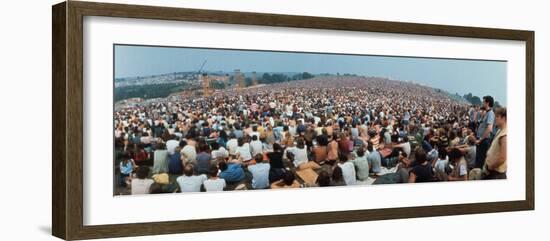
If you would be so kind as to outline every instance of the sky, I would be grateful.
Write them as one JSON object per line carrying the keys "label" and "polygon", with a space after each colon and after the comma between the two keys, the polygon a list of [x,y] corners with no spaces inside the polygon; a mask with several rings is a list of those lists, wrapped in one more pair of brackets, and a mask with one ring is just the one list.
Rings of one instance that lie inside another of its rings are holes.
{"label": "sky", "polygon": [[141,76],[186,71],[198,71],[202,64],[206,60],[203,71],[220,71],[231,72],[238,68],[243,72],[308,72],[314,74],[324,73],[339,74],[347,73],[368,76],[384,77],[397,80],[409,81],[463,95],[469,93],[481,97],[489,94],[502,104],[506,105],[506,61],[422,58],[395,56],[353,55],[339,54],[282,52],[249,50],[208,49],[194,48],[121,45],[115,45],[114,53],[115,65],[115,78]]}

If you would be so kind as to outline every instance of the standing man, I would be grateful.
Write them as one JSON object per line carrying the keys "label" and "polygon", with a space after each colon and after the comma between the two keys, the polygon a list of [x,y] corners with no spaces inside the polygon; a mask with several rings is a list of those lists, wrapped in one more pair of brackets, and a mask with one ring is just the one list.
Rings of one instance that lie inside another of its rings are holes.
{"label": "standing man", "polygon": [[496,124],[499,129],[495,136],[487,153],[482,179],[506,179],[507,163],[507,116],[505,108],[497,108],[495,112],[496,112]]}
{"label": "standing man", "polygon": [[491,134],[493,130],[493,124],[495,121],[495,115],[493,110],[494,100],[491,96],[483,96],[483,102],[482,107],[486,112],[481,121],[477,129],[476,135],[478,140],[476,142],[477,147],[476,152],[476,167],[482,168],[484,166],[486,157],[487,151],[491,142]]}

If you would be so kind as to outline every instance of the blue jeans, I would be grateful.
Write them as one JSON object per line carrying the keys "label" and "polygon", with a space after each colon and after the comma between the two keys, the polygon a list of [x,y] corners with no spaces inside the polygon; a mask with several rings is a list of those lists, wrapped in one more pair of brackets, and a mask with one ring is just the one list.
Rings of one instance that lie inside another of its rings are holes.
{"label": "blue jeans", "polygon": [[126,177],[130,176],[128,175],[130,174],[126,174],[120,173],[119,178],[119,186],[124,187],[126,187],[127,186],[126,181]]}

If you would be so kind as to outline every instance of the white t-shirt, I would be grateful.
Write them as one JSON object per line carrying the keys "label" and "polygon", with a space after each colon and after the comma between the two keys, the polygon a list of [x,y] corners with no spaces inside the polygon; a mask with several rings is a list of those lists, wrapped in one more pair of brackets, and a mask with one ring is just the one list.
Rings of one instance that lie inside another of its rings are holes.
{"label": "white t-shirt", "polygon": [[231,139],[226,143],[228,150],[229,148],[229,153],[230,155],[234,155],[236,154],[236,150],[238,146],[238,142],[237,139]]}
{"label": "white t-shirt", "polygon": [[205,189],[207,192],[214,191],[224,191],[222,190],[226,187],[226,183],[225,180],[221,178],[216,178],[218,179],[209,179],[205,181],[204,182],[203,184]]}
{"label": "white t-shirt", "polygon": [[244,161],[251,160],[252,158],[250,149],[250,145],[247,143],[246,143],[242,145],[244,146],[237,147],[236,150],[236,154],[240,154],[240,157],[242,157]]}
{"label": "white t-shirt", "polygon": [[179,142],[176,140],[168,140],[166,143],[166,147],[169,154],[172,155],[175,153],[175,149],[179,146]]}
{"label": "white t-shirt", "polygon": [[188,161],[194,162],[196,161],[196,157],[197,153],[196,154],[196,149],[195,147],[190,145],[186,145],[181,151],[181,154],[186,156]]}
{"label": "white t-shirt", "polygon": [[295,126],[289,126],[289,132],[292,136],[296,136],[297,134],[297,127]]}
{"label": "white t-shirt", "polygon": [[404,149],[402,150],[406,153],[407,157],[410,156],[411,151],[411,147],[410,142],[405,142],[407,143],[402,143],[398,145],[402,148]]}
{"label": "white t-shirt", "polygon": [[257,154],[261,154],[262,152],[263,146],[261,141],[257,140],[258,141],[253,141],[250,143],[251,153],[252,151],[252,156],[255,156]]}
{"label": "white t-shirt", "polygon": [[354,166],[352,162],[346,162],[342,164],[338,164],[338,165],[342,170],[342,172],[346,185],[354,185],[356,182],[356,174]]}
{"label": "white t-shirt", "polygon": [[151,139],[153,139],[149,136],[144,136],[140,138],[140,142],[144,144],[149,144],[151,143]]}
{"label": "white t-shirt", "polygon": [[219,149],[217,150],[213,150],[211,154],[212,155],[212,159],[214,159],[214,160],[219,157],[221,157],[225,158],[229,156],[229,152],[223,147],[219,147]]}
{"label": "white t-shirt", "polygon": [[[294,154],[294,164],[297,168],[300,165],[308,162],[307,150],[305,147],[302,149],[297,148],[299,147],[291,147],[286,150]],[[285,152],[285,156],[286,158],[286,154]]]}
{"label": "white t-shirt", "polygon": [[200,174],[202,175],[194,176],[181,176],[176,179],[176,180],[180,187],[180,189],[182,193],[187,192],[200,192],[200,188],[203,183],[203,182],[207,180],[207,176],[204,174]]}
{"label": "white t-shirt", "polygon": [[155,182],[151,179],[147,179],[149,178],[143,179],[134,178],[131,182],[131,193],[132,195],[141,194],[149,194],[150,192],[150,186]]}

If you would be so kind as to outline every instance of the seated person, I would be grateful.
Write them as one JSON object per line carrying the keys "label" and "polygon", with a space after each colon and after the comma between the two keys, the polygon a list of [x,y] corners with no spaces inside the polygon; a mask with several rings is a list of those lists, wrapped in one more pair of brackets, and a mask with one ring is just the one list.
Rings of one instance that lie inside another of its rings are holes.
{"label": "seated person", "polygon": [[285,172],[282,179],[273,183],[272,183],[271,187],[272,189],[283,188],[299,188],[300,186],[299,182],[296,180],[295,175],[295,174],[291,172]]}
{"label": "seated person", "polygon": [[451,163],[452,163],[454,167],[450,174],[449,176],[448,174],[448,181],[464,181],[468,180],[468,174],[467,163],[461,151],[457,148],[452,148],[449,154],[449,159]]}
{"label": "seated person", "polygon": [[210,178],[203,183],[204,190],[207,192],[214,191],[224,191],[225,186],[226,188],[226,183],[224,179],[218,177],[218,172],[219,170],[216,164],[212,165],[209,172]]}
{"label": "seated person", "polygon": [[207,174],[211,165],[211,164],[212,157],[209,152],[209,145],[203,142],[199,142],[199,152],[196,157],[196,165],[194,165],[195,169],[195,173],[196,172],[200,174]]}
{"label": "seated person", "polygon": [[178,183],[180,191],[183,193],[188,192],[200,192],[201,186],[203,182],[207,180],[207,178],[205,174],[198,175],[194,175],[194,167],[192,164],[188,164],[184,166],[183,175],[177,178],[176,181]]}
{"label": "seated person", "polygon": [[272,183],[282,178],[282,174],[287,171],[286,170],[283,161],[283,150],[280,144],[274,142],[273,147],[273,151],[267,153],[267,158],[269,159],[270,169],[269,179],[270,183]]}
{"label": "seated person", "polygon": [[150,194],[155,194],[174,193],[176,192],[180,189],[178,189],[176,184],[163,184],[155,182],[151,185],[149,190]]}
{"label": "seated person", "polygon": [[133,160],[128,153],[124,153],[122,161],[119,164],[119,168],[120,172],[119,177],[119,186],[124,187],[126,187],[131,177],[133,171],[136,166]]}
{"label": "seated person", "polygon": [[374,174],[379,174],[381,171],[381,156],[379,152],[375,149],[374,150],[373,144],[369,142],[367,148],[369,152],[369,154],[367,157],[368,163],[370,168],[370,172]]}
{"label": "seated person", "polygon": [[331,179],[329,173],[326,171],[321,171],[318,176],[316,180],[316,185],[319,187],[323,187],[330,186],[331,182]]}
{"label": "seated person", "polygon": [[225,158],[229,157],[229,152],[222,146],[221,146],[216,142],[215,142],[211,144],[212,149],[211,153],[212,159],[217,160],[215,159],[221,158],[225,159]]}
{"label": "seated person", "polygon": [[145,166],[139,166],[136,172],[136,178],[133,178],[131,182],[131,193],[132,195],[141,194],[149,194],[149,190],[151,185],[154,183],[153,179],[148,178],[149,172],[149,167]]}
{"label": "seated person", "polygon": [[177,175],[181,175],[183,172],[183,164],[181,152],[181,147],[177,146],[179,147],[176,147],[174,154],[170,156],[169,164],[168,169],[170,174]]}
{"label": "seated person", "polygon": [[296,147],[288,147],[285,151],[288,153],[292,153],[294,157],[293,162],[294,166],[300,169],[304,169],[312,167],[308,164],[308,155],[306,145],[305,147],[305,142],[303,138],[298,138]]}
{"label": "seated person", "polygon": [[228,163],[226,162],[221,162],[217,165],[221,171],[219,175],[219,177],[224,179],[228,184],[232,184],[240,182],[244,180],[245,178],[245,174],[243,169],[239,163],[238,164],[238,160],[234,160]]}
{"label": "seated person", "polygon": [[263,159],[263,155],[262,154],[259,154],[255,155],[256,164],[248,166],[248,170],[252,175],[252,184],[251,184],[253,189],[264,189],[269,187],[269,181],[270,165],[267,161]]}
{"label": "seated person", "polygon": [[343,174],[342,169],[340,166],[336,165],[333,170],[332,173],[332,178],[330,184],[330,186],[344,186],[346,185]]}
{"label": "seated person", "polygon": [[415,161],[417,164],[412,169],[409,173],[409,178],[408,182],[410,183],[421,182],[430,182],[434,180],[434,175],[432,167],[430,163],[427,159],[427,155],[426,152],[422,149],[420,148],[415,151]]}
{"label": "seated person", "polygon": [[346,184],[347,185],[352,185],[356,184],[356,173],[355,168],[353,163],[348,161],[348,154],[341,153],[339,156],[340,161],[341,162],[337,164],[342,170],[343,177]]}
{"label": "seated person", "polygon": [[360,148],[355,152],[355,157],[351,162],[354,166],[356,170],[357,179],[361,181],[366,181],[369,176],[369,166],[368,162],[367,157],[365,154],[365,150],[364,148]]}

